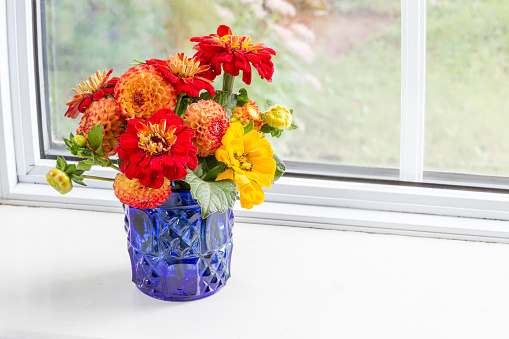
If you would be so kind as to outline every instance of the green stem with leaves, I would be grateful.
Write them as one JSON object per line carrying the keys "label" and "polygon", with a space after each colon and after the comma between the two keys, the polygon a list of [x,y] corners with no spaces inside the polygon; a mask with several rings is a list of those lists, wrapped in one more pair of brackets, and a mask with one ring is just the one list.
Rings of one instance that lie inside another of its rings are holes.
{"label": "green stem with leaves", "polygon": [[100,153],[95,150],[92,149],[95,155],[96,154],[98,159],[106,166],[103,167],[109,167],[121,172],[120,168],[114,164],[113,163],[109,157],[103,153],[102,152]]}

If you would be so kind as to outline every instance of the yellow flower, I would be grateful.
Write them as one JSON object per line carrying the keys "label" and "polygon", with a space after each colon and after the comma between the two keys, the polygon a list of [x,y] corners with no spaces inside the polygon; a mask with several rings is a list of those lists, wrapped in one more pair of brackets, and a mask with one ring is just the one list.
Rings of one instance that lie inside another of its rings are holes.
{"label": "yellow flower", "polygon": [[216,159],[226,164],[227,170],[218,176],[216,180],[232,179],[237,185],[237,189],[240,193],[241,206],[248,209],[263,202],[264,198],[264,194],[262,187],[271,187],[271,181],[273,180],[276,168],[276,163],[273,158],[273,151],[269,142],[264,138],[262,138],[262,133],[253,130],[244,135],[244,129],[241,123],[232,123],[222,139],[222,146],[215,152]]}
{"label": "yellow flower", "polygon": [[264,118],[266,122],[269,126],[283,130],[288,128],[291,126],[293,118],[291,112],[286,108],[280,105],[274,105],[267,110],[264,114]]}

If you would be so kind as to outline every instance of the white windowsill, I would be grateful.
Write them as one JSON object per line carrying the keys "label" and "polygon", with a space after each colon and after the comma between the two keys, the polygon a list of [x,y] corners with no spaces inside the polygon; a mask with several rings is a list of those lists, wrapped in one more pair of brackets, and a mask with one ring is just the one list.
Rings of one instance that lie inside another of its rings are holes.
{"label": "white windowsill", "polygon": [[122,214],[47,208],[18,207],[2,205],[0,211],[2,215],[0,245],[3,256],[0,266],[4,278],[0,283],[0,338],[141,338],[169,336],[183,338],[457,338],[507,338],[509,268],[507,264],[509,245],[499,244],[310,229],[236,223],[234,230],[234,246],[231,279],[222,291],[206,299],[184,303],[165,302],[152,299],[139,292],[130,281],[130,266],[126,246]]}
{"label": "white windowsill", "polygon": [[[432,210],[440,212],[440,202],[444,199],[439,194],[459,195],[459,199],[451,209],[454,213],[466,215],[477,214],[477,218],[427,214],[428,210],[420,205],[422,198],[412,202],[412,193],[417,198],[424,193],[415,193],[412,188],[392,187],[388,186],[390,190],[402,191],[400,198],[386,194],[378,198],[389,208],[402,206],[416,213],[408,213],[391,210],[376,210],[365,208],[363,200],[356,198],[357,191],[348,192],[349,183],[345,183],[342,192],[337,194],[346,206],[322,206],[314,204],[303,204],[296,201],[277,201],[268,201],[250,210],[242,209],[238,202],[234,209],[237,221],[257,224],[307,227],[340,230],[349,230],[388,234],[393,234],[494,242],[509,243],[509,229],[508,212],[502,209],[509,204],[509,196],[483,193],[491,199],[484,199],[483,194],[467,192],[463,198],[463,192],[448,192],[444,190],[427,190],[431,192],[440,192],[426,199],[427,203],[437,205]],[[121,204],[115,196],[111,188],[87,188],[75,187],[71,193],[64,196],[57,193],[47,184],[18,183],[5,199],[0,199],[0,204],[21,205],[40,207],[52,207],[107,212],[122,212]],[[373,196],[379,195],[383,188],[370,187]],[[503,220],[483,219],[482,215],[505,218]],[[406,197],[408,203],[402,203]]]}

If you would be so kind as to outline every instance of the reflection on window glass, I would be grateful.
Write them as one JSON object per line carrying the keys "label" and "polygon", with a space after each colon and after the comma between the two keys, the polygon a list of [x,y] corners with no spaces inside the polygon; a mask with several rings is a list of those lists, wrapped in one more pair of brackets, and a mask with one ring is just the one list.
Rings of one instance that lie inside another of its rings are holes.
{"label": "reflection on window glass", "polygon": [[434,0],[428,2],[427,40],[426,129],[425,169],[478,174],[508,175],[509,171],[509,135],[507,131],[509,124],[509,115],[507,111],[507,95],[509,88],[509,2],[502,0],[491,1],[477,0]]}
{"label": "reflection on window glass", "polygon": [[[166,59],[169,55],[182,51],[191,56],[193,52],[190,37],[212,34],[220,24],[228,24],[238,35],[250,35],[255,42],[262,42],[277,51],[277,57],[273,58],[276,68],[272,84],[253,77],[252,85],[247,88],[251,99],[255,100],[262,111],[277,102],[294,110],[295,121],[300,127],[297,131],[284,135],[276,150],[284,159],[308,162],[381,167],[398,167],[399,157],[400,67],[400,0],[234,0],[224,1],[112,0],[107,1],[45,0],[47,74],[53,138],[58,141],[79,123],[63,117],[66,109],[65,103],[73,94],[69,89],[97,70],[115,68],[114,75],[118,76],[127,70],[131,61],[152,58]],[[235,84],[236,89],[246,86],[238,79]]]}

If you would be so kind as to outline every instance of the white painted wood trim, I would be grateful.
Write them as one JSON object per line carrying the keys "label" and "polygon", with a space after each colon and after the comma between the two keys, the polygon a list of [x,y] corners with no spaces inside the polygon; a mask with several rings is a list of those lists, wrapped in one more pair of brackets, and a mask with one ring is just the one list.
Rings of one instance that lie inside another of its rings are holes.
{"label": "white painted wood trim", "polygon": [[9,54],[8,41],[9,41],[8,16],[6,0],[1,0],[0,3],[0,198],[7,197],[11,189],[16,185],[17,181],[16,161],[14,145],[14,137],[12,119],[11,88],[10,79]]}
{"label": "white painted wood trim", "polygon": [[401,29],[402,45],[402,60],[401,71],[402,75],[401,88],[401,122],[400,155],[400,181],[422,182],[423,178],[425,103],[425,80],[426,58],[426,0],[402,0],[402,25]]}

